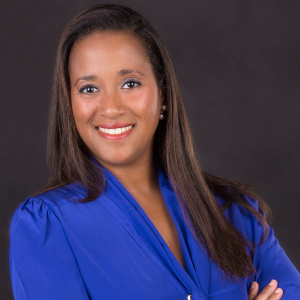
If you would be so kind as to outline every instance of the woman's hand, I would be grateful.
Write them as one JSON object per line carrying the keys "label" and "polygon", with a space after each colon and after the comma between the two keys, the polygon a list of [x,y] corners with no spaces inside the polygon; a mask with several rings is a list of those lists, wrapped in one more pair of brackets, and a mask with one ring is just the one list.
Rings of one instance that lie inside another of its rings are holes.
{"label": "woman's hand", "polygon": [[278,284],[279,283],[275,280],[271,280],[269,284],[258,294],[259,286],[257,282],[252,282],[252,283],[248,291],[248,300],[276,300],[280,299],[283,295],[283,291],[281,288],[277,288]]}

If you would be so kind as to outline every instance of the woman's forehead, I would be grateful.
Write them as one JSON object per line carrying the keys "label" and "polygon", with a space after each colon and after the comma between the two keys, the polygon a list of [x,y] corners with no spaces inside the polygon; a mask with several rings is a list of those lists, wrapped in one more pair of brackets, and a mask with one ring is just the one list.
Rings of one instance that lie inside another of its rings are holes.
{"label": "woman's forehead", "polygon": [[149,72],[149,68],[152,69],[149,60],[145,54],[145,50],[141,42],[135,37],[133,35],[126,32],[115,32],[108,31],[104,32],[95,32],[90,34],[76,43],[74,45],[70,55],[69,64],[70,72],[99,72],[99,65],[103,71],[108,70],[114,70],[120,72],[120,70],[127,69],[138,70],[142,73]]}

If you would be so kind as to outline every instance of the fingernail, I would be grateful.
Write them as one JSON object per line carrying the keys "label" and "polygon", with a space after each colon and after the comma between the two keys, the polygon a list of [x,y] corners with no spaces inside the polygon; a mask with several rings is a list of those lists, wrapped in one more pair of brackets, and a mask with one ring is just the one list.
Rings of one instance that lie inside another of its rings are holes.
{"label": "fingernail", "polygon": [[256,286],[256,282],[252,282],[251,287],[250,285],[250,289],[254,289]]}
{"label": "fingernail", "polygon": [[278,294],[282,292],[282,289],[281,288],[277,288],[274,293],[277,293]]}
{"label": "fingernail", "polygon": [[275,280],[271,280],[269,284],[267,285],[271,286],[275,285],[276,281]]}

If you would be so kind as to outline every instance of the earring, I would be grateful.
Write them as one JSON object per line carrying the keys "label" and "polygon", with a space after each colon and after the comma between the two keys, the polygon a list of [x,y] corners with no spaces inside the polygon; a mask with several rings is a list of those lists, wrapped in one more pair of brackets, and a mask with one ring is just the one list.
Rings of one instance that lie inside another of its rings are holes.
{"label": "earring", "polygon": [[167,109],[166,105],[162,105],[162,107],[160,113],[160,118],[159,116],[160,120],[163,120],[165,116],[164,113]]}

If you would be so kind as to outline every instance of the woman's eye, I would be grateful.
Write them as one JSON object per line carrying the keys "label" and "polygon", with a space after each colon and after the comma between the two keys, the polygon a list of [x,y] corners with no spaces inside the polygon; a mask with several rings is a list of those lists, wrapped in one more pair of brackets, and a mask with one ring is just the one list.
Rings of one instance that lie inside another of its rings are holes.
{"label": "woman's eye", "polygon": [[130,81],[125,82],[122,87],[122,88],[127,89],[135,88],[141,85],[142,84],[138,81],[134,80],[130,80]]}
{"label": "woman's eye", "polygon": [[90,85],[86,86],[82,86],[84,87],[80,88],[79,93],[87,94],[91,94],[99,91],[97,87]]}

